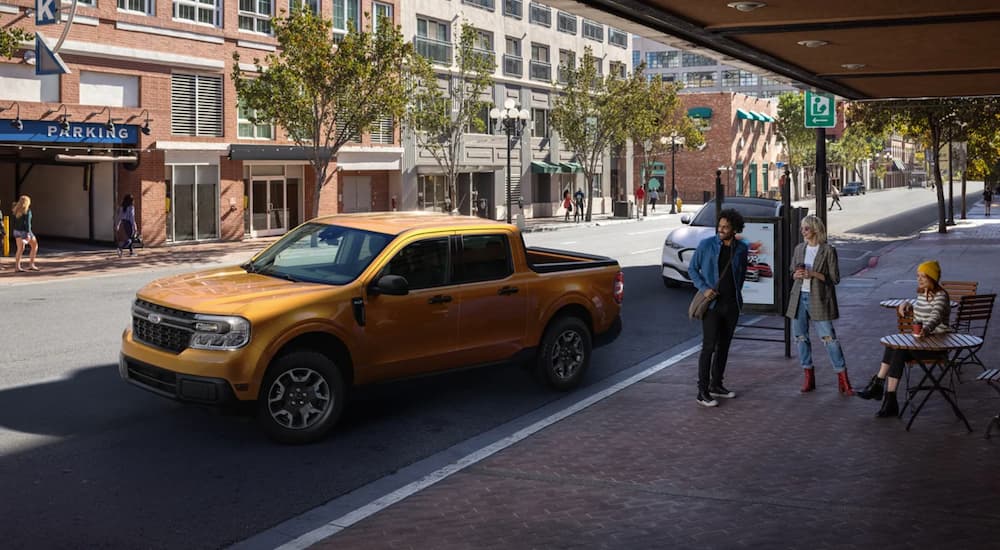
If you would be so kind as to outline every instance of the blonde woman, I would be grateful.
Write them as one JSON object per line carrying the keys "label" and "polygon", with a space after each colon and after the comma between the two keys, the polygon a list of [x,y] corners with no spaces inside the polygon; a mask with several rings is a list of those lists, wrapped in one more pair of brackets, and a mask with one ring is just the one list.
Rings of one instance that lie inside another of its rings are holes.
{"label": "blonde woman", "polygon": [[786,316],[792,319],[793,335],[796,341],[801,366],[804,372],[804,380],[801,392],[812,392],[815,388],[815,378],[808,322],[813,322],[825,346],[834,370],[838,377],[838,391],[848,396],[855,394],[848,378],[843,351],[832,323],[840,316],[835,289],[840,280],[837,250],[828,244],[826,228],[822,221],[813,214],[802,219],[800,228],[804,241],[797,245],[792,255],[791,268],[794,280]]}
{"label": "blonde woman", "polygon": [[21,265],[21,261],[25,245],[31,246],[28,270],[38,271],[39,269],[35,264],[38,246],[37,239],[33,233],[31,228],[32,216],[30,205],[31,201],[29,196],[23,194],[13,208],[13,231],[16,243],[15,270],[20,272],[24,270]]}

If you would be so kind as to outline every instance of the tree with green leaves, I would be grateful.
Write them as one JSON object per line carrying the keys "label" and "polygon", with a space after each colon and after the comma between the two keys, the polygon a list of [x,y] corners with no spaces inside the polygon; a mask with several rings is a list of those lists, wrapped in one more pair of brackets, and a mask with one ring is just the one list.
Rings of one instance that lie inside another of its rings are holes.
{"label": "tree with green leaves", "polygon": [[[670,151],[671,141],[664,142],[663,138],[668,138],[672,135],[678,135],[686,148],[696,148],[704,144],[704,136],[693,121],[686,114],[678,94],[684,84],[677,82],[666,82],[658,75],[649,81],[641,77],[644,67],[640,65],[634,76],[638,79],[634,101],[625,106],[628,110],[625,114],[628,125],[627,134],[635,147],[641,148],[642,152],[640,164],[641,173],[648,175],[653,171],[654,159],[661,157]],[[643,181],[639,184],[645,187],[647,182]],[[673,199],[664,195],[667,200]]]}
{"label": "tree with green leaves", "polygon": [[429,153],[445,176],[452,213],[457,211],[462,199],[458,191],[458,177],[463,172],[464,145],[465,133],[481,134],[487,130],[489,122],[488,112],[493,103],[490,94],[494,81],[492,76],[496,69],[496,57],[486,44],[481,44],[482,36],[472,25],[463,24],[454,52],[454,67],[441,78],[428,61],[422,58],[414,63],[412,100],[404,116],[405,126],[413,132],[417,145]]}
{"label": "tree with green leaves", "polygon": [[859,166],[862,161],[872,158],[881,152],[887,135],[884,131],[876,132],[869,128],[861,125],[847,126],[839,139],[831,143],[828,149],[828,160],[837,162],[849,169],[851,177],[860,181],[862,177]]}
{"label": "tree with green leaves", "polygon": [[602,60],[593,55],[592,49],[588,46],[578,67],[562,67],[567,81],[560,95],[556,97],[551,115],[553,128],[558,132],[560,141],[576,158],[582,165],[582,170],[587,188],[585,221],[592,221],[593,179],[602,156],[611,148],[624,143],[629,136],[629,115],[634,109],[633,102],[637,101],[644,84],[641,71],[622,79],[613,73],[604,78],[598,71],[596,64]]}
{"label": "tree with green leaves", "polygon": [[251,113],[250,119],[254,124],[274,123],[284,128],[290,140],[309,151],[316,179],[312,215],[318,216],[322,190],[330,182],[329,164],[344,144],[354,141],[384,117],[398,118],[403,114],[407,103],[407,74],[413,55],[411,45],[403,40],[400,30],[388,20],[380,19],[375,32],[364,32],[351,25],[347,34],[336,43],[333,39],[331,21],[304,8],[271,20],[279,48],[275,53],[268,54],[264,60],[254,59],[255,70],[248,74],[241,70],[238,53],[234,54],[232,76],[241,105]]}
{"label": "tree with green leaves", "polygon": [[815,155],[816,133],[814,129],[806,128],[804,124],[804,94],[799,92],[788,92],[779,95],[778,114],[775,124],[775,130],[778,138],[784,146],[788,156],[788,167],[794,183],[793,188],[793,200],[798,199],[799,179],[799,170],[810,164],[815,164]]}
{"label": "tree with green leaves", "polygon": [[30,34],[24,30],[18,27],[6,27],[0,29],[0,57],[11,58],[17,53],[20,48],[20,44],[29,40],[32,38]]}

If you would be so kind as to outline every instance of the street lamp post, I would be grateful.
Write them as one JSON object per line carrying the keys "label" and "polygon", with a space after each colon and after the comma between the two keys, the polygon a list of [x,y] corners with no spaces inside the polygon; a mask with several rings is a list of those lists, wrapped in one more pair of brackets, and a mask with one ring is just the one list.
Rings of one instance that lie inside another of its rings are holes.
{"label": "street lamp post", "polygon": [[651,174],[647,172],[646,168],[652,165],[649,160],[652,143],[648,138],[643,143],[645,154],[643,161],[641,179],[641,185],[644,191],[644,195],[642,207],[642,216],[648,216],[647,207],[648,201],[645,197],[647,196],[649,191],[647,182]]}
{"label": "street lamp post", "polygon": [[506,186],[506,221],[509,225],[512,221],[511,157],[513,144],[520,140],[530,115],[527,109],[518,109],[516,101],[508,97],[504,102],[503,109],[494,108],[490,110],[490,117],[504,127],[507,139],[507,163]]}
{"label": "street lamp post", "polygon": [[[677,198],[675,176],[675,161],[676,145],[685,143],[685,138],[682,136],[678,136],[677,132],[672,132],[669,137],[669,139],[671,146],[671,190],[670,199],[671,205],[670,214],[676,214],[676,200]],[[666,145],[668,138],[665,136],[661,138],[661,144]]]}

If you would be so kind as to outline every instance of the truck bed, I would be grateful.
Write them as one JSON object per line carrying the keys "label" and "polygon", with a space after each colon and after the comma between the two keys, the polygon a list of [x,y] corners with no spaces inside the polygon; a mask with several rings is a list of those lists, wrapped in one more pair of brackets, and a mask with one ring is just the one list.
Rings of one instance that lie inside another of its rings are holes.
{"label": "truck bed", "polygon": [[539,247],[526,247],[526,257],[529,268],[538,273],[548,273],[600,267],[618,267],[618,261],[608,257]]}

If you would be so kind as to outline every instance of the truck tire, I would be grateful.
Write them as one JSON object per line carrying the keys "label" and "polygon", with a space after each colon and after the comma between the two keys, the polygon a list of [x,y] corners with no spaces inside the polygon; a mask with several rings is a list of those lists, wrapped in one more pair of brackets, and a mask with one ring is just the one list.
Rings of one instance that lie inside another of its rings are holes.
{"label": "truck tire", "polygon": [[339,369],[335,363],[323,354],[312,351],[294,351],[280,356],[272,362],[264,378],[257,406],[257,418],[261,427],[270,438],[281,443],[294,444],[310,443],[322,439],[335,425],[343,409],[345,398],[344,382]]}
{"label": "truck tire", "polygon": [[544,382],[554,389],[564,391],[579,385],[590,363],[592,348],[592,339],[590,330],[584,321],[574,316],[558,317],[550,323],[543,337],[537,357],[537,372]]}

